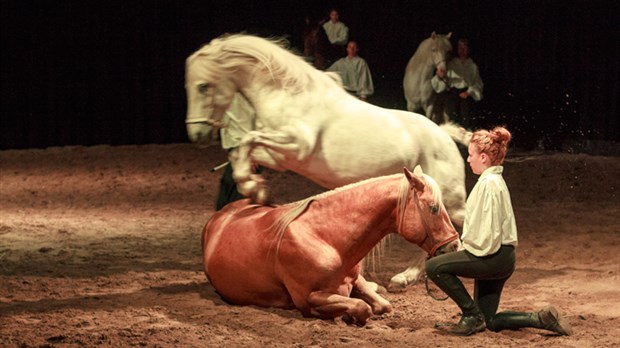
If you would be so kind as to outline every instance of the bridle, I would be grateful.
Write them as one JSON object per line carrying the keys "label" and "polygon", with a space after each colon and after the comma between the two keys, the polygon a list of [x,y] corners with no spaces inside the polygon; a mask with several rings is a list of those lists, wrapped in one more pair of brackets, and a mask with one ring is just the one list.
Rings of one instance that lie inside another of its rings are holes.
{"label": "bridle", "polygon": [[[439,248],[458,238],[458,234],[455,235],[442,242],[435,243],[431,250],[428,254],[429,259],[434,256]],[[435,300],[439,301],[443,301],[449,298],[447,295],[445,298],[439,298],[433,295],[433,293],[428,284],[428,278],[425,273],[425,287],[428,295]],[[401,235],[401,231],[404,220],[405,213],[407,208],[406,204],[400,215],[398,219],[398,223],[397,232]],[[417,207],[420,212],[421,210],[419,200],[415,193],[415,189],[411,190],[414,195],[414,200]],[[430,230],[428,229],[429,224],[425,216],[422,214],[422,222],[426,231]],[[427,233],[422,241],[418,245],[423,245],[429,237],[429,234]],[[409,192],[405,200],[407,200],[410,193]]]}
{"label": "bridle", "polygon": [[225,127],[225,123],[224,122],[220,120],[216,120],[206,117],[201,117],[197,118],[187,119],[185,121],[186,124],[206,124],[212,126],[212,127],[221,128]]}
{"label": "bridle", "polygon": [[[210,117],[195,117],[197,118],[186,119],[185,122],[187,125],[194,124],[205,124],[214,127],[218,128],[222,128],[226,126],[226,124],[221,120],[223,119],[217,120]],[[213,108],[213,106],[203,106],[203,110],[205,108]],[[209,114],[213,116],[213,111]]]}
{"label": "bridle", "polygon": [[[437,242],[433,241],[431,250],[428,254],[428,258],[434,257],[438,249],[447,244],[457,239],[459,234],[456,234],[443,241]],[[401,215],[398,219],[397,231],[400,235],[403,226],[407,208],[407,203],[400,214]],[[410,194],[414,194],[414,203],[418,209],[418,211],[422,211],[418,197],[415,193],[415,188],[406,196],[405,200],[408,200],[408,195]],[[429,224],[425,215],[421,214],[422,222],[426,231],[430,230],[429,229]],[[423,240],[417,244],[421,246],[431,237],[426,233]]]}
{"label": "bridle", "polygon": [[445,63],[446,62],[445,57],[437,61],[435,59],[435,54],[434,52],[438,51],[438,50],[435,43],[431,48],[431,59],[436,69],[438,68],[441,63]]}
{"label": "bridle", "polygon": [[[428,259],[432,258],[436,253],[438,249],[447,244],[458,238],[458,234],[457,234],[442,242],[435,243],[428,255]],[[433,299],[439,301],[444,301],[450,297],[446,295],[446,297],[440,298],[433,295],[433,291],[430,288],[428,282],[428,277],[426,273],[424,274],[425,280],[425,288],[428,295]],[[425,217],[422,215],[422,220],[425,227],[428,231],[428,223]],[[422,244],[430,237],[427,233],[424,239],[421,244]],[[416,201],[418,201],[417,196],[416,197]]]}

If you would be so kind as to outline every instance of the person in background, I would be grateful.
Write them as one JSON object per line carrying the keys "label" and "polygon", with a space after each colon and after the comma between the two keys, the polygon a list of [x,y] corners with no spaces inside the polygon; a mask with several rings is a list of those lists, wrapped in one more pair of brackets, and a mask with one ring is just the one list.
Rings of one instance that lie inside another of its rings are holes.
{"label": "person in background", "polygon": [[455,57],[448,62],[446,71],[437,69],[435,76],[431,80],[431,84],[435,92],[439,94],[446,93],[445,108],[446,112],[451,121],[464,126],[465,128],[472,126],[471,111],[474,103],[483,99],[483,83],[480,76],[478,66],[470,57],[469,40],[464,38],[458,40],[457,49],[457,57]]}
{"label": "person in background", "polygon": [[349,37],[349,29],[340,19],[338,9],[332,8],[329,13],[329,20],[325,22],[322,26],[326,34],[331,45],[328,54],[328,65],[332,63],[344,54],[344,48],[348,41]]}
{"label": "person in background", "polygon": [[374,93],[374,87],[370,70],[366,61],[358,55],[359,51],[359,48],[356,41],[352,40],[347,43],[347,56],[338,60],[327,69],[327,71],[337,72],[341,77],[345,89],[352,94],[364,101],[367,101],[367,98]]}
{"label": "person in background", "polygon": [[[469,156],[467,160],[474,174],[480,175],[466,202],[466,216],[461,237],[464,250],[437,256],[428,260],[426,264],[427,276],[457,304],[463,313],[458,324],[439,325],[451,327],[447,332],[457,335],[468,335],[488,329],[495,332],[507,329],[515,330],[528,327],[549,330],[562,335],[570,335],[572,331],[569,323],[560,317],[556,309],[550,306],[535,312],[522,312],[506,311],[497,313],[501,294],[505,283],[513,273],[516,261],[515,248],[518,243],[516,224],[509,191],[503,177],[503,164],[511,134],[505,127],[497,127],[492,130],[479,130],[474,132],[468,147]],[[474,278],[474,297],[472,298],[458,277]]]}
{"label": "person in background", "polygon": [[[223,120],[226,126],[220,129],[220,136],[222,148],[228,151],[230,155],[238,146],[244,135],[255,128],[254,121],[255,117],[248,117],[244,115],[256,113],[247,99],[238,92],[235,96],[231,105],[225,114]],[[224,172],[220,180],[220,186],[216,203],[216,211],[222,209],[227,203],[246,198],[237,191],[236,183],[233,178],[233,169],[230,161],[224,166]],[[260,168],[257,168],[257,172],[260,172]]]}

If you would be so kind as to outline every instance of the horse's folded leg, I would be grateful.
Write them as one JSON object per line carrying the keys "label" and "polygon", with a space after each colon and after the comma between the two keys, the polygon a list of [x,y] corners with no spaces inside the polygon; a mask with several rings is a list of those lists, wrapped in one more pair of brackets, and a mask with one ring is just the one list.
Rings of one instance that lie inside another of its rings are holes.
{"label": "horse's folded leg", "polygon": [[351,295],[353,297],[360,298],[371,306],[373,314],[380,315],[391,312],[393,309],[392,305],[385,299],[376,292],[380,287],[377,283],[371,282],[366,281],[364,277],[360,275],[354,284]]}
{"label": "horse's folded leg", "polygon": [[383,294],[387,293],[387,289],[384,287],[375,282],[369,281],[367,281],[368,285],[372,291],[373,291],[379,294]]}
{"label": "horse's folded leg", "polygon": [[373,312],[369,304],[359,299],[351,298],[322,291],[311,292],[307,299],[308,303],[311,307],[311,311],[312,315],[321,318],[331,317],[332,318],[343,316],[353,319],[353,323],[360,326],[365,325],[368,320],[373,314]]}
{"label": "horse's folded leg", "polygon": [[373,311],[368,304],[360,300],[351,311],[346,312],[355,318],[355,324],[360,326],[364,326],[367,322],[369,318],[373,315]]}

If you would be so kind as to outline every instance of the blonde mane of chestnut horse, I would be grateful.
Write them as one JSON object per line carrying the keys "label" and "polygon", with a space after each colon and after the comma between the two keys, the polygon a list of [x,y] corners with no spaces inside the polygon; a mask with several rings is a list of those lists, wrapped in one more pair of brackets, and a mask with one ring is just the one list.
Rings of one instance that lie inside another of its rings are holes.
{"label": "blonde mane of chestnut horse", "polygon": [[458,236],[441,201],[441,192],[432,178],[424,174],[418,165],[413,173],[404,167],[405,175],[397,174],[369,179],[293,203],[278,206],[254,205],[247,199],[232,202],[214,214],[204,227],[202,235],[203,266],[210,283],[225,300],[234,304],[291,309],[296,307],[306,317],[332,318],[344,315],[353,323],[363,326],[371,316],[392,311],[392,305],[379,295],[361,273],[361,261],[374,246],[390,234],[397,233],[409,242],[417,244],[431,256],[454,250],[460,246]]}
{"label": "blonde mane of chestnut horse", "polygon": [[441,69],[446,70],[446,63],[447,56],[452,49],[450,41],[451,33],[444,35],[437,34],[433,32],[430,37],[422,41],[409,61],[406,67],[403,82],[404,93],[407,104],[407,110],[414,112],[421,112],[436,123],[441,124],[447,121],[443,109],[436,104],[436,93],[432,90],[431,81],[436,69]]}
{"label": "blonde mane of chestnut horse", "polygon": [[[444,124],[440,127],[422,115],[401,110],[386,109],[361,101],[347,93],[334,75],[317,70],[301,58],[284,48],[285,43],[280,40],[270,40],[250,35],[234,34],[216,38],[186,59],[186,87],[188,106],[186,121],[189,138],[195,142],[209,141],[214,128],[226,126],[223,117],[235,97],[240,94],[247,99],[254,109],[255,114],[241,114],[237,117],[255,117],[255,129],[246,134],[239,145],[229,156],[239,192],[259,203],[268,201],[268,187],[261,175],[252,173],[252,163],[280,171],[292,170],[326,188],[331,189],[373,177],[399,173],[403,167],[410,168],[420,165],[424,171],[438,182],[448,214],[455,225],[462,226],[465,214],[465,171],[464,162],[454,141],[447,130],[457,132],[455,125]],[[398,285],[405,286],[411,276],[399,277]]]}

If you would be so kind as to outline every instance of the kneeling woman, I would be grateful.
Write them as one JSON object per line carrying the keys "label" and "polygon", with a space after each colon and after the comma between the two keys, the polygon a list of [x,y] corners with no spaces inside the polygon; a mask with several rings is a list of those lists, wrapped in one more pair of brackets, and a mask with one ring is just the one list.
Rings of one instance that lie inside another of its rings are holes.
{"label": "kneeling woman", "polygon": [[[526,327],[545,329],[564,335],[571,335],[570,325],[561,318],[554,307],[547,307],[536,312],[514,312],[508,311],[497,313],[501,293],[504,285],[515,269],[515,248],[517,244],[517,230],[509,192],[502,175],[503,169],[502,164],[507,151],[507,146],[511,138],[511,133],[503,127],[497,127],[490,131],[480,130],[474,132],[468,147],[468,162],[474,174],[481,175],[467,200],[467,213],[463,228],[462,239],[464,250],[435,257],[426,262],[426,274],[459,306],[462,312],[461,320],[447,331],[457,335],[469,335],[482,331],[486,328],[496,332],[505,329],[516,329]],[[472,298],[458,277],[475,278],[474,298]]]}

